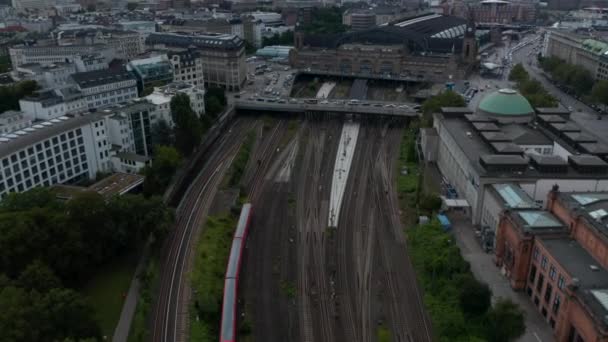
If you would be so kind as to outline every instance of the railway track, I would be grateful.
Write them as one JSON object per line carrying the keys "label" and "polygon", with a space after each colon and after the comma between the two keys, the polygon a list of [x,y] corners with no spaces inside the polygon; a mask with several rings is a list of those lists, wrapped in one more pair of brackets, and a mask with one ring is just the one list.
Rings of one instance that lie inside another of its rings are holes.
{"label": "railway track", "polygon": [[164,260],[161,269],[161,277],[159,291],[153,310],[152,342],[172,342],[185,341],[187,337],[188,325],[188,310],[190,295],[190,290],[185,274],[188,269],[190,256],[192,239],[196,237],[206,217],[207,211],[223,177],[243,140],[244,132],[251,126],[251,122],[247,120],[237,120],[233,125],[231,131],[220,138],[215,149],[200,172],[186,192],[176,211],[177,219],[172,233],[168,237],[164,247],[166,251],[163,255]]}

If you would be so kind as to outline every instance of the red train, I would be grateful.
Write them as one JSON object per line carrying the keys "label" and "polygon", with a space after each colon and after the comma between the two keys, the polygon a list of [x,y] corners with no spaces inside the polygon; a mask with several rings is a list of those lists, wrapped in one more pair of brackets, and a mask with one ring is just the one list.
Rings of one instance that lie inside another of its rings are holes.
{"label": "red train", "polygon": [[251,215],[252,207],[249,202],[243,205],[234,236],[231,248],[225,276],[225,280],[223,300],[221,324],[220,329],[220,342],[232,342],[236,341],[237,315],[237,299],[239,278],[242,256],[247,236]]}

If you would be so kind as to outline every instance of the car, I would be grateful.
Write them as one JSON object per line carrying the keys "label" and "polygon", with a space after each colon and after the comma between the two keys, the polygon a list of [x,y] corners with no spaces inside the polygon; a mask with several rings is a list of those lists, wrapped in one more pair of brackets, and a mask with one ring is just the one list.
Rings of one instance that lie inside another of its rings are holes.
{"label": "car", "polygon": [[369,106],[372,104],[365,102],[360,105],[364,106]]}
{"label": "car", "polygon": [[291,68],[287,66],[282,69],[285,71],[287,71]]}
{"label": "car", "polygon": [[319,103],[321,104],[327,104],[330,102],[328,100],[324,100]]}
{"label": "car", "polygon": [[289,103],[295,103],[293,104],[298,103],[298,100],[294,98],[290,98],[292,99],[289,99]]}
{"label": "car", "polygon": [[262,102],[265,100],[262,98],[257,98],[256,101]]}
{"label": "car", "polygon": [[415,110],[420,110],[421,109],[421,105],[414,105],[412,108]]}
{"label": "car", "polygon": [[374,107],[382,107],[382,104],[378,103],[373,104]]}
{"label": "car", "polygon": [[287,100],[283,99],[281,99],[277,101],[278,103],[283,104],[287,103]]}
{"label": "car", "polygon": [[397,106],[393,104],[392,104],[387,104],[383,107],[388,108],[393,108]]}

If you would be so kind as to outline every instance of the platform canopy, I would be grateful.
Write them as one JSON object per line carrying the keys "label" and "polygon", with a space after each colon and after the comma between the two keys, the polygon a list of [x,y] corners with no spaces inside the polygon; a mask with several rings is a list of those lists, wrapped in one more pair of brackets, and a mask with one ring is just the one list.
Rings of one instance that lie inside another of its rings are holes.
{"label": "platform canopy", "polygon": [[445,206],[449,208],[461,208],[470,207],[470,206],[467,200],[463,199],[450,199],[444,196],[441,196],[442,201]]}

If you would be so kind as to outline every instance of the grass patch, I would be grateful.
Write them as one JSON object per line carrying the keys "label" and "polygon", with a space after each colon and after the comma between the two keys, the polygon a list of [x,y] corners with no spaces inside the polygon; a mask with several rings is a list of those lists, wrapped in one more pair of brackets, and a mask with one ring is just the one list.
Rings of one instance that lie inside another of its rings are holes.
{"label": "grass patch", "polygon": [[380,342],[391,342],[392,338],[391,339],[391,334],[387,327],[383,324],[382,324],[378,326],[377,331],[377,341]]}
{"label": "grass patch", "polygon": [[154,287],[159,283],[159,273],[158,260],[156,256],[149,259],[146,269],[140,276],[140,295],[129,333],[128,342],[142,342],[150,340],[150,332],[147,323],[154,297]]}
{"label": "grass patch", "polygon": [[338,81],[332,92],[331,97],[331,98],[340,99],[345,99],[349,97],[350,90],[352,86],[352,81],[348,80]]}
{"label": "grass patch", "polygon": [[422,176],[417,162],[417,158],[415,146],[415,136],[418,129],[418,122],[413,121],[404,132],[400,145],[397,175],[397,191],[402,211],[402,219],[406,220],[406,223],[415,223],[417,203],[420,191],[421,178]]}
{"label": "grass patch", "polygon": [[296,289],[293,283],[286,280],[281,280],[279,285],[281,293],[288,297],[290,299],[291,299],[295,298],[296,294]]}
{"label": "grass patch", "polygon": [[501,299],[491,308],[491,291],[487,285],[476,280],[471,271],[469,263],[465,261],[455,243],[452,235],[442,230],[438,222],[434,220],[428,224],[416,227],[408,230],[408,249],[418,279],[424,290],[424,302],[433,324],[436,341],[490,341],[505,342],[514,341],[524,333],[525,327],[523,312],[518,306],[509,300]]}
{"label": "grass patch", "polygon": [[221,319],[221,312],[225,271],[230,251],[231,244],[237,223],[237,218],[229,213],[219,216],[209,216],[204,231],[196,247],[194,267],[191,276],[192,287],[194,291],[194,307],[191,311],[190,340],[199,342],[216,341],[219,334],[219,327]]}
{"label": "grass patch", "polygon": [[295,196],[291,191],[288,195],[287,201],[288,205],[291,209],[294,209],[296,205],[296,200]]}
{"label": "grass patch", "polygon": [[247,135],[234,160],[227,175],[223,181],[223,187],[234,187],[238,185],[244,172],[250,156],[252,148],[255,142],[256,136],[255,131],[251,130]]}
{"label": "grass patch", "polygon": [[120,316],[121,310],[133,276],[137,263],[137,259],[135,255],[130,255],[110,263],[97,271],[94,276],[82,290],[83,294],[88,297],[91,304],[95,309],[95,316],[102,330],[103,335],[111,339]]}

